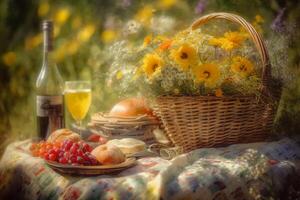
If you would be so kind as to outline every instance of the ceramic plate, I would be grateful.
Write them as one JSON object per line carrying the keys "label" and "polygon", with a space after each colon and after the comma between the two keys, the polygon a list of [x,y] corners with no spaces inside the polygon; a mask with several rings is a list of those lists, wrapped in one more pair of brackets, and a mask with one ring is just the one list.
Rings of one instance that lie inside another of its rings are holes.
{"label": "ceramic plate", "polygon": [[136,158],[132,157],[126,159],[123,163],[112,165],[107,165],[87,166],[82,166],[68,165],[62,164],[55,162],[49,161],[45,161],[51,168],[59,172],[67,174],[80,175],[98,175],[109,174],[119,172],[131,167],[136,164]]}

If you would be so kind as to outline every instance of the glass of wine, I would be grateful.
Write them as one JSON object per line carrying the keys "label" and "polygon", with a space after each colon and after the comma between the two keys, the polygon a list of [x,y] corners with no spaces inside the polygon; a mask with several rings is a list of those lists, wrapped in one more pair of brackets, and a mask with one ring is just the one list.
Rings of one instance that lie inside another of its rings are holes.
{"label": "glass of wine", "polygon": [[76,122],[76,123],[79,127],[79,129],[81,129],[82,123],[82,121],[85,117],[89,109],[91,102],[91,82],[89,81],[67,81],[65,84],[65,90],[64,92],[65,102],[68,110],[71,115]]}

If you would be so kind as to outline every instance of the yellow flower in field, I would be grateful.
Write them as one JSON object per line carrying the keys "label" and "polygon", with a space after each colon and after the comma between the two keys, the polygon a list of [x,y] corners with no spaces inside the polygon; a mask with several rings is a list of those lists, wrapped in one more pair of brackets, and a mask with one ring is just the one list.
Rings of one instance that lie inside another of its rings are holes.
{"label": "yellow flower in field", "polygon": [[15,64],[16,60],[16,58],[17,58],[15,53],[11,51],[6,53],[2,56],[2,59],[3,63],[7,66],[13,66]]}
{"label": "yellow flower in field", "polygon": [[139,10],[138,11],[135,15],[135,20],[140,22],[141,23],[145,25],[149,25],[153,15],[154,10],[153,6],[150,5],[146,5]]}
{"label": "yellow flower in field", "polygon": [[66,22],[70,15],[71,14],[69,9],[67,8],[60,8],[55,14],[54,16],[54,20],[57,24],[62,25]]}
{"label": "yellow flower in field", "polygon": [[259,23],[263,23],[264,21],[263,17],[260,15],[256,15],[255,18],[255,22]]}
{"label": "yellow flower in field", "polygon": [[47,15],[50,9],[50,6],[48,2],[46,1],[44,1],[39,5],[38,10],[38,16],[43,17]]}
{"label": "yellow flower in field", "polygon": [[164,62],[158,55],[154,54],[147,54],[143,59],[143,63],[142,67],[144,72],[145,72],[149,79],[150,78],[151,78],[153,74],[160,71],[164,64]]}
{"label": "yellow flower in field", "polygon": [[78,41],[74,40],[72,40],[69,44],[68,42],[66,49],[67,49],[67,53],[70,55],[75,55],[73,54],[77,53],[78,50],[80,45]]}
{"label": "yellow flower in field", "polygon": [[78,40],[82,42],[85,42],[89,40],[90,38],[94,33],[96,29],[95,25],[94,24],[90,24],[88,25],[87,25],[80,30],[78,34]]}
{"label": "yellow flower in field", "polygon": [[256,15],[253,22],[252,23],[252,24],[256,30],[260,33],[264,32],[263,31],[261,25],[262,24],[264,23],[264,20],[262,16],[260,15]]}
{"label": "yellow flower in field", "polygon": [[183,45],[178,48],[179,49],[174,49],[172,50],[170,55],[173,60],[179,65],[182,70],[188,70],[189,68],[197,63],[197,54],[196,49],[187,44],[183,44]]}
{"label": "yellow flower in field", "polygon": [[238,74],[242,76],[246,76],[250,74],[254,69],[252,62],[246,58],[239,56],[237,56],[233,58],[233,63],[232,61],[231,69],[233,72]]}
{"label": "yellow flower in field", "polygon": [[73,29],[76,29],[80,27],[82,23],[82,21],[81,17],[77,16],[72,20],[72,24],[71,24]]}
{"label": "yellow flower in field", "polygon": [[216,84],[220,77],[220,71],[218,67],[214,64],[210,63],[207,63],[193,68],[193,72],[195,76],[196,80],[196,82],[204,82],[206,87],[212,87]]}
{"label": "yellow flower in field", "polygon": [[65,43],[61,44],[58,48],[57,47],[53,53],[53,57],[56,62],[58,63],[64,60],[65,56],[68,54],[68,43],[64,42]]}
{"label": "yellow flower in field", "polygon": [[176,6],[177,0],[158,0],[158,6],[163,9],[168,9],[174,6],[175,4]]}
{"label": "yellow flower in field", "polygon": [[105,30],[101,33],[101,40],[105,43],[110,43],[114,41],[117,37],[117,35],[118,35],[116,31],[109,29]]}
{"label": "yellow flower in field", "polygon": [[218,97],[222,97],[223,95],[223,91],[219,88],[215,90],[215,96]]}
{"label": "yellow flower in field", "polygon": [[59,34],[61,29],[60,26],[54,25],[54,34],[53,32],[54,37],[57,37]]}
{"label": "yellow flower in field", "polygon": [[118,71],[116,74],[116,79],[119,80],[123,78],[123,72],[122,71]]}
{"label": "yellow flower in field", "polygon": [[151,43],[152,39],[152,35],[150,34],[151,35],[147,35],[144,39],[143,46],[146,47]]}
{"label": "yellow flower in field", "polygon": [[42,34],[38,34],[38,35],[31,37],[25,39],[25,48],[26,50],[30,50],[36,47],[42,43],[43,39],[43,38]]}

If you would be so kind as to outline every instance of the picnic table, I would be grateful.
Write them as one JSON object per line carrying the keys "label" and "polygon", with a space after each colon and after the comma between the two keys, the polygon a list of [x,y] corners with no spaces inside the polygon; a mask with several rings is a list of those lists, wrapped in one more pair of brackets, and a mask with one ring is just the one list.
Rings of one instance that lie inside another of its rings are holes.
{"label": "picnic table", "polygon": [[20,141],[10,144],[6,149],[0,162],[0,199],[71,199],[120,199],[124,200],[131,199],[224,199],[300,199],[300,143],[289,138],[284,138],[279,141],[247,144],[238,144],[223,148],[206,148],[195,150],[186,154],[179,155],[171,160],[166,160],[159,157],[147,157],[139,159],[135,166],[113,175],[85,176],[72,176],[58,173],[51,168],[40,158],[32,157],[28,150],[32,140]]}

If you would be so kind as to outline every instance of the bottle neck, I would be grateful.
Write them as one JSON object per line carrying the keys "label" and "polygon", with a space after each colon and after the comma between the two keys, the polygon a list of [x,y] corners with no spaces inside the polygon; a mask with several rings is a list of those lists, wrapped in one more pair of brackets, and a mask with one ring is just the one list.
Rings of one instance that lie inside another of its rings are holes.
{"label": "bottle neck", "polygon": [[48,62],[50,61],[51,63],[52,58],[53,44],[53,33],[52,28],[46,28],[48,29],[44,29],[43,34],[44,34],[43,49],[43,63],[49,65],[47,64],[52,64]]}

